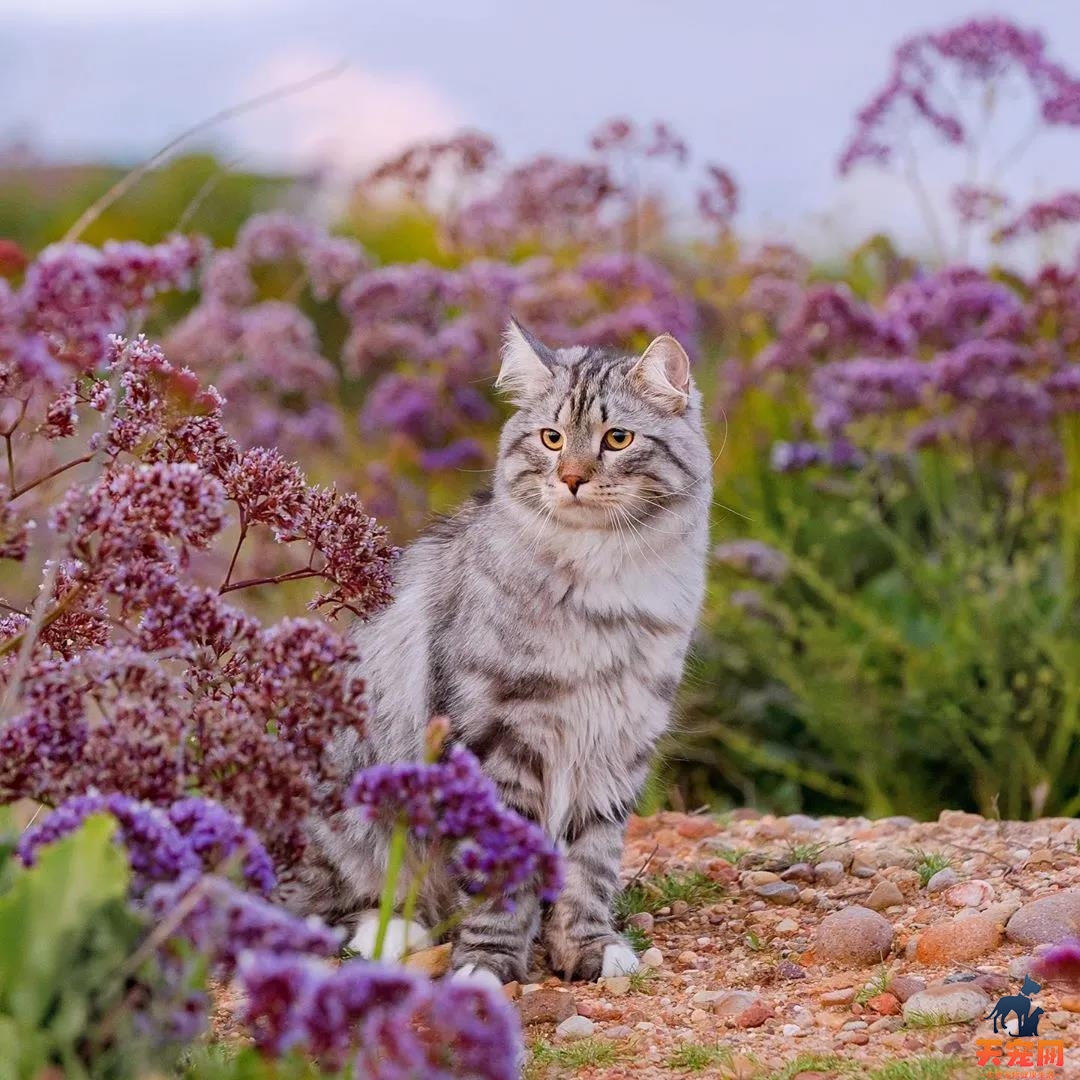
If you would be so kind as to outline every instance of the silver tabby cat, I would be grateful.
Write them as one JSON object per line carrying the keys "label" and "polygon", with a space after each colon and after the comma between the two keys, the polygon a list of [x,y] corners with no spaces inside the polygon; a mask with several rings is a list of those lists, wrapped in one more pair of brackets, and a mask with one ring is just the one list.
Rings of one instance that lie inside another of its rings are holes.
{"label": "silver tabby cat", "polygon": [[[523,980],[536,936],[541,935],[552,967],[566,977],[589,979],[636,971],[636,955],[614,928],[611,906],[616,893],[625,822],[643,786],[656,743],[667,725],[703,594],[712,466],[702,425],[701,403],[684,349],[668,334],[657,338],[639,358],[596,348],[549,349],[514,322],[507,333],[498,382],[517,408],[502,431],[493,487],[423,535],[401,558],[394,604],[357,630],[370,711],[368,738],[338,740],[339,764],[348,775],[374,762],[422,758],[426,725],[435,714],[451,718],[451,738],[473,750],[511,807],[543,825],[565,852],[565,888],[545,911],[535,896],[505,914],[482,907],[466,915],[455,936],[451,966],[463,976]],[[372,954],[387,837],[376,827],[343,815],[314,825],[317,856],[293,885],[292,906],[354,925],[353,951]],[[427,942],[427,928],[444,922],[460,901],[452,882],[429,878],[414,922],[394,919],[382,953],[393,957]]]}

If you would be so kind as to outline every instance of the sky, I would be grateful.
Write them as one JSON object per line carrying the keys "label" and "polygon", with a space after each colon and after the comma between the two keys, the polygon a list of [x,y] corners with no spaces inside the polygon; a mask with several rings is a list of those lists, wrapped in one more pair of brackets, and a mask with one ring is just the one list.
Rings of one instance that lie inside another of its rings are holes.
{"label": "sky", "polygon": [[[871,168],[841,183],[834,166],[857,109],[882,83],[893,46],[906,35],[989,13],[1006,15],[1046,33],[1054,57],[1080,71],[1080,3],[1028,0],[985,7],[951,0],[616,0],[0,0],[0,36],[7,46],[0,70],[0,142],[26,141],[41,156],[64,160],[110,159],[126,163],[146,157],[187,127],[240,100],[344,62],[345,70],[332,80],[225,124],[196,141],[248,166],[300,168],[319,163],[351,175],[410,141],[470,127],[492,133],[512,159],[540,152],[581,153],[589,132],[608,116],[666,120],[689,141],[696,163],[719,162],[730,168],[743,188],[742,222],[750,231],[786,234],[812,245],[850,242],[884,224],[918,243],[924,226],[906,187]],[[1018,196],[1043,196],[1072,185],[1080,172],[1080,137],[1044,136],[1008,178]],[[958,176],[957,163],[930,149],[923,161],[931,193],[939,197]],[[1005,103],[1020,125],[1024,103]]]}

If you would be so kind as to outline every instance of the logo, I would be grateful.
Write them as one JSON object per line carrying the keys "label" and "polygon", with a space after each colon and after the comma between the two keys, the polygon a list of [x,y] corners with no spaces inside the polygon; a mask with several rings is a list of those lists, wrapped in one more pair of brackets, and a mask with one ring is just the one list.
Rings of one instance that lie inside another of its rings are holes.
{"label": "logo", "polygon": [[1065,1040],[1039,1036],[1039,1025],[1045,1011],[1032,1001],[1043,987],[1028,975],[1018,993],[1001,997],[984,1021],[992,1021],[995,1037],[976,1038],[977,1065],[997,1067],[993,1075],[1010,1080],[1040,1080],[1058,1075],[1051,1069],[1065,1065]]}

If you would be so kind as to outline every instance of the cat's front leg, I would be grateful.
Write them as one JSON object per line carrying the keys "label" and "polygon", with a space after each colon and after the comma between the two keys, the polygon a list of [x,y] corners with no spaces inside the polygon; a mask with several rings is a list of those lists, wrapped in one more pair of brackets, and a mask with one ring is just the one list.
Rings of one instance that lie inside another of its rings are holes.
{"label": "cat's front leg", "polygon": [[[456,977],[486,978],[490,982],[493,975],[501,985],[513,981],[525,982],[532,944],[538,930],[540,905],[535,892],[517,895],[513,910],[503,911],[489,901],[469,912],[462,921],[454,941],[451,964]],[[461,903],[467,907],[472,901],[464,896]]]}
{"label": "cat's front leg", "polygon": [[612,907],[619,884],[619,874],[626,819],[616,821],[593,815],[570,834],[564,856],[565,883],[561,894],[548,911],[543,930],[544,940],[552,967],[566,978],[588,980],[634,973],[640,965],[630,944],[615,929]]}

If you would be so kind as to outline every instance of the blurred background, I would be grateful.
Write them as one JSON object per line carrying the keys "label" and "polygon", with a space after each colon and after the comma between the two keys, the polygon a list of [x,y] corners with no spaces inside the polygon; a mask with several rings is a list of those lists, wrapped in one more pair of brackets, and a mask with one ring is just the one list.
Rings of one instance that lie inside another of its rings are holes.
{"label": "blurred background", "polygon": [[550,344],[607,343],[638,349],[663,330],[685,340],[710,407],[717,483],[710,593],[673,736],[655,776],[652,803],[931,816],[947,805],[1010,817],[1080,813],[1080,425],[1080,8],[1051,2],[999,4],[992,14],[959,2],[673,3],[349,3],[339,0],[6,0],[0,8],[0,273],[17,286],[30,263],[57,240],[161,242],[177,231],[207,238],[199,274],[153,304],[143,328],[225,393],[230,425],[249,445],[277,445],[318,479],[359,491],[399,544],[485,481],[502,413],[490,390],[500,332],[511,310]]}

